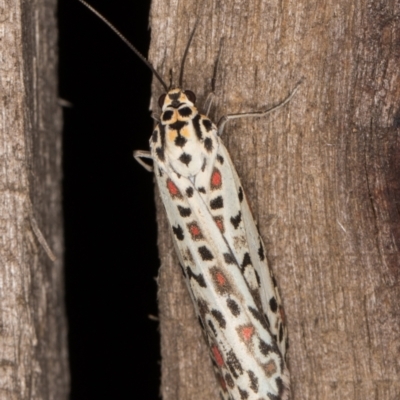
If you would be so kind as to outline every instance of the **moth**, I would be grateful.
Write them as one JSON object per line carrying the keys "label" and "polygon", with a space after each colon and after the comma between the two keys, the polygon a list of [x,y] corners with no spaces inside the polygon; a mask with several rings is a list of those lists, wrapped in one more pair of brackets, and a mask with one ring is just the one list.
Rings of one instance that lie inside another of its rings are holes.
{"label": "moth", "polygon": [[[165,90],[159,99],[161,114],[150,139],[150,151],[135,151],[134,156],[146,169],[154,172],[162,201],[168,218],[175,248],[190,295],[211,356],[216,375],[221,387],[220,395],[222,399],[274,400],[290,398],[290,379],[285,357],[288,344],[283,309],[276,282],[268,266],[263,242],[253,218],[240,180],[227,150],[220,137],[226,122],[233,118],[262,116],[286,104],[294,94],[297,88],[278,106],[263,112],[225,115],[217,125],[196,109],[196,95],[191,91],[183,88],[183,67],[196,27],[192,30],[182,61],[178,87],[168,87],[154,67],[103,17],[84,1],[79,0],[109,25],[150,68]],[[153,166],[148,165],[143,159],[152,159]]]}

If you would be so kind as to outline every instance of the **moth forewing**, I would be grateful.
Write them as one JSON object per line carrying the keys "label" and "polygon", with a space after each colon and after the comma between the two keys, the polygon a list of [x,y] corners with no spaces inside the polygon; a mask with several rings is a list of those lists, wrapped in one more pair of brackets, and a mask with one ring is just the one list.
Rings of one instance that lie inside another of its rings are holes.
{"label": "moth forewing", "polygon": [[[227,149],[222,145],[219,152],[224,161],[220,168],[223,176],[229,178],[227,180],[231,185],[231,194],[229,200],[230,209],[225,212],[230,223],[226,225],[230,228],[230,240],[235,248],[236,243],[243,243],[234,239],[238,237],[236,232],[241,229],[245,236],[245,243],[241,246],[236,247],[235,251],[239,254],[238,259],[242,268],[242,271],[250,288],[255,289],[255,296],[259,296],[265,316],[269,324],[271,333],[275,338],[283,356],[286,356],[287,344],[287,333],[285,324],[283,320],[283,309],[276,283],[268,264],[263,241],[259,233],[255,222],[250,210],[245,193]],[[254,275],[257,281],[254,283]],[[231,212],[236,209],[236,213]]]}
{"label": "moth forewing", "polygon": [[[151,152],[157,181],[170,224],[184,275],[216,367],[224,398],[240,398],[245,392],[248,399],[262,399],[269,395],[282,399],[288,397],[289,375],[281,349],[277,342],[276,318],[266,304],[270,298],[278,299],[264,259],[260,257],[260,237],[254,238],[256,229],[253,221],[248,235],[243,218],[251,218],[242,188],[227,151],[218,136],[216,126],[206,117],[201,115],[180,89],[172,89],[164,100],[161,122],[156,128],[150,141]],[[269,278],[267,291],[272,292],[264,296],[260,295],[260,282]],[[266,269],[263,278],[259,278],[257,269]],[[253,240],[256,244],[249,245],[248,240]]]}

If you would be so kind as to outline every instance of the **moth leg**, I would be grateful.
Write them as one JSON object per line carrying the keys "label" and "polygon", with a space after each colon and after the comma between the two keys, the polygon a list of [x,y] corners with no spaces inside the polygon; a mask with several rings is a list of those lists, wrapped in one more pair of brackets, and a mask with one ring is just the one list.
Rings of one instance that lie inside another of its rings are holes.
{"label": "moth leg", "polygon": [[229,120],[240,118],[253,117],[261,117],[265,116],[271,112],[277,110],[285,105],[290,101],[297,91],[301,82],[301,80],[297,85],[289,95],[289,96],[277,105],[270,108],[265,111],[253,112],[248,113],[228,114],[221,117],[217,124],[218,130],[218,136],[222,135],[225,125]]}
{"label": "moth leg", "polygon": [[140,150],[136,150],[133,152],[133,156],[138,163],[148,171],[151,172],[153,172],[153,167],[142,160],[142,158],[151,159],[152,159],[152,157],[149,151]]}
{"label": "moth leg", "polygon": [[213,76],[211,82],[211,91],[207,97],[205,102],[203,108],[205,111],[205,115],[208,116],[213,102],[215,97],[216,76],[217,76],[218,69],[223,43],[224,38],[221,38],[220,41],[219,49],[216,61],[214,65]]}
{"label": "moth leg", "polygon": [[204,112],[206,116],[209,116],[209,113],[213,102],[215,97],[215,93],[213,92],[211,92],[208,94],[203,106],[203,110],[205,110]]}

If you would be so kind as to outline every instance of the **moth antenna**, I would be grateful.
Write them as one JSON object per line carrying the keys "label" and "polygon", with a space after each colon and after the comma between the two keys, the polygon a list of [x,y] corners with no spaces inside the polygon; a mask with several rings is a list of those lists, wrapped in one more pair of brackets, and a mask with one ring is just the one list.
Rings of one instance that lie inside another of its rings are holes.
{"label": "moth antenna", "polygon": [[145,63],[164,88],[167,93],[168,91],[168,87],[160,75],[153,66],[136,48],[116,27],[112,24],[100,13],[84,0],[77,0],[80,2],[105,23],[108,27],[112,29],[127,46]]}
{"label": "moth antenna", "polygon": [[219,65],[220,58],[224,42],[224,38],[223,37],[220,39],[219,50],[217,56],[217,58],[214,66],[213,75],[211,83],[212,89],[211,89],[213,94],[215,91],[217,74]]}
{"label": "moth antenna", "polygon": [[184,66],[191,43],[199,21],[199,18],[197,18],[193,29],[191,33],[182,59],[180,71],[179,80],[179,88],[182,88],[183,77],[184,71]]}

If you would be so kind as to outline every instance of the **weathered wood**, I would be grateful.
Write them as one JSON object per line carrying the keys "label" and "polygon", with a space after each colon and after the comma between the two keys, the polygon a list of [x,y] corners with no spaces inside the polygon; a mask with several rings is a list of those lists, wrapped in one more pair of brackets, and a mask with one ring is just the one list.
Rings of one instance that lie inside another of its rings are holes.
{"label": "weathered wood", "polygon": [[[398,99],[400,94],[399,2],[298,1],[294,2],[212,0],[199,3],[193,0],[177,1],[153,0],[151,15],[152,41],[150,58],[167,81],[171,69],[176,84],[181,59],[188,36],[198,15],[201,19],[186,65],[184,84],[197,94],[200,107],[210,90],[210,81],[221,36],[225,39],[219,68],[213,114],[214,120],[226,113],[260,110],[282,100],[303,77],[302,86],[289,105],[264,118],[229,122],[223,137],[235,163],[268,249],[270,263],[279,284],[287,316],[290,343],[289,360],[292,377],[293,399],[395,399],[400,397],[399,368],[398,364],[400,343],[399,267],[400,219],[397,203],[400,192],[400,156]],[[159,279],[160,316],[162,340],[162,393],[164,400],[216,399],[216,387],[207,354],[177,262],[161,202],[157,200],[159,211],[159,245],[162,263]],[[153,90],[155,101],[162,90],[156,81]],[[159,109],[153,100],[153,111]]]}
{"label": "weathered wood", "polygon": [[[0,125],[0,227],[1,231],[0,248],[0,398],[5,400],[12,399],[67,399],[69,378],[66,344],[66,326],[63,301],[62,255],[63,251],[61,206],[61,113],[57,101],[57,35],[55,15],[55,0],[39,0],[34,2],[6,1],[2,10],[0,52],[2,58],[0,77],[1,108]],[[57,257],[54,263],[48,257],[34,232],[35,222]]]}

